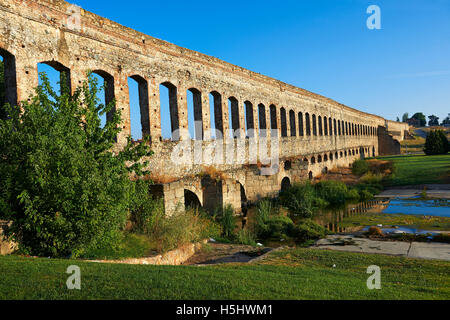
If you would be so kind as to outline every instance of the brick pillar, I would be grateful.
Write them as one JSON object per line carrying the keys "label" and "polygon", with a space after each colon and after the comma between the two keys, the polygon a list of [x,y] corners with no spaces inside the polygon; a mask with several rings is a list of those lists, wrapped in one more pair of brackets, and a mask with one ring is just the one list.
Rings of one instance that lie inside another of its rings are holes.
{"label": "brick pillar", "polygon": [[178,114],[179,120],[180,140],[186,140],[190,139],[189,131],[188,126],[188,119],[187,96],[187,89],[183,86],[180,84],[178,87],[177,98]]}
{"label": "brick pillar", "polygon": [[153,76],[148,82],[149,104],[149,109],[150,133],[152,141],[159,141],[161,138],[161,127],[160,102],[159,83]]}
{"label": "brick pillar", "polygon": [[131,135],[130,118],[130,107],[129,100],[128,81],[128,77],[123,74],[118,74],[114,76],[115,81],[114,90],[114,94],[116,102],[116,111],[120,112],[121,118],[122,120],[120,124],[122,131],[118,135],[117,140],[118,146],[124,146],[127,141],[127,137]]}
{"label": "brick pillar", "polygon": [[22,61],[18,58],[16,61],[16,72],[17,78],[16,76],[17,86],[17,99],[19,102],[24,101],[31,101],[30,96],[35,94],[34,88],[38,86],[38,76],[37,63]]}
{"label": "brick pillar", "polygon": [[229,122],[228,105],[228,98],[225,93],[221,93],[222,97],[222,111],[223,131],[223,138],[229,138],[230,136],[229,128],[230,128]]}
{"label": "brick pillar", "polygon": [[245,139],[246,135],[245,128],[246,128],[245,117],[245,105],[242,100],[238,100],[238,104],[239,122],[239,135],[240,139]]}
{"label": "brick pillar", "polygon": [[203,140],[210,140],[211,138],[211,125],[210,106],[209,95],[207,90],[203,90],[201,93],[202,97],[202,111],[203,117],[202,115],[203,136]]}

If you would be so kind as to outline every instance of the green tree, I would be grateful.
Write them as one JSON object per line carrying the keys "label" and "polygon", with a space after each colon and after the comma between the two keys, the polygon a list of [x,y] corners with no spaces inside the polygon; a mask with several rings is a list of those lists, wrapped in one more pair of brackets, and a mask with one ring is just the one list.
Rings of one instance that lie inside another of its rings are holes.
{"label": "green tree", "polygon": [[448,116],[442,121],[442,125],[450,125],[450,114],[448,114]]}
{"label": "green tree", "polygon": [[400,120],[398,116],[396,119],[397,122],[400,122]]}
{"label": "green tree", "polygon": [[424,148],[424,151],[426,155],[432,155],[445,154],[450,151],[450,146],[448,140],[443,131],[444,130],[432,130],[427,136]]}
{"label": "green tree", "polygon": [[430,115],[429,117],[428,115],[429,120],[428,125],[431,126],[438,126],[439,124],[439,117],[438,117],[434,115]]}
{"label": "green tree", "polygon": [[424,114],[420,112],[419,113],[415,113],[411,118],[416,119],[419,121],[421,127],[426,126],[426,119]]}
{"label": "green tree", "polygon": [[9,118],[0,121],[0,218],[13,221],[12,227],[7,231],[7,236],[18,242],[21,250],[26,253],[43,256],[53,256],[80,255],[84,250],[117,244],[126,221],[130,202],[130,192],[133,188],[133,184],[129,178],[131,174],[142,175],[147,162],[140,161],[142,157],[152,155],[146,140],[141,144],[133,144],[130,137],[123,151],[114,151],[115,139],[120,130],[120,112],[113,112],[112,119],[102,128],[100,124],[100,115],[112,111],[115,103],[107,105],[100,104],[97,95],[99,88],[95,79],[90,77],[71,95],[63,82],[60,96],[51,87],[45,74],[41,74],[42,82],[29,102],[22,102],[22,111],[18,108],[6,107]]}
{"label": "green tree", "polygon": [[409,117],[408,113],[404,113],[402,117],[402,122],[406,123],[408,121]]}

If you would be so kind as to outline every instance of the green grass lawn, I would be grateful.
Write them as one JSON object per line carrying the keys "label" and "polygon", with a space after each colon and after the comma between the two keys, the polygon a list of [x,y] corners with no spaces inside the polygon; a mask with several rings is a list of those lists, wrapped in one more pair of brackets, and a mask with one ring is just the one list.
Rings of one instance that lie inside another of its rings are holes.
{"label": "green grass lawn", "polygon": [[[265,261],[258,264],[235,264],[200,267],[196,266],[159,266],[103,264],[73,260],[59,260],[13,256],[0,257],[0,299],[450,299],[450,262],[420,260],[391,256],[338,252],[298,248],[274,252]],[[81,269],[81,290],[67,290],[66,285],[67,275],[66,268],[70,265],[78,265]],[[365,285],[369,276],[366,272],[369,265],[378,265],[381,269],[381,290],[369,290]]]}
{"label": "green grass lawn", "polygon": [[450,154],[445,155],[437,155],[433,156],[419,155],[409,155],[397,156],[379,157],[379,159],[394,161],[396,171],[387,182],[388,186],[416,185],[421,184],[450,183]]}

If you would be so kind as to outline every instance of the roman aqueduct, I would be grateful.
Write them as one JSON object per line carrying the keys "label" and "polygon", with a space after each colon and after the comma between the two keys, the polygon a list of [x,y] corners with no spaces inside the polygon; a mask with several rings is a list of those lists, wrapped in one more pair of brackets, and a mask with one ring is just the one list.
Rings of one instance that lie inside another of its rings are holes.
{"label": "roman aqueduct", "polygon": [[[128,82],[130,78],[138,82],[142,134],[151,137],[151,145],[155,155],[149,160],[156,185],[151,191],[164,197],[166,212],[172,212],[177,205],[200,204],[209,210],[230,202],[238,212],[243,201],[254,201],[262,197],[275,195],[283,188],[294,182],[309,179],[335,167],[350,165],[356,158],[399,153],[399,144],[408,129],[406,124],[386,120],[378,116],[358,111],[327,98],[197,52],[180,47],[135,31],[60,0],[0,0],[0,53],[4,62],[7,101],[15,104],[28,98],[38,84],[38,64],[44,63],[65,74],[72,91],[86,78],[86,73],[89,69],[102,78],[106,84],[105,102],[116,100],[116,110],[121,111],[124,129],[118,138],[118,147],[123,145],[131,131],[129,92]],[[171,137],[164,136],[160,94],[162,86],[168,93],[168,109]],[[181,164],[172,161],[174,150],[180,146],[202,151],[183,154],[188,160]],[[260,155],[272,150],[274,145],[278,145],[276,161],[265,161]],[[205,154],[217,152],[219,146],[223,153],[214,154],[218,161],[208,164]],[[193,115],[188,114],[188,97],[192,98]],[[210,134],[213,127],[218,134]]]}

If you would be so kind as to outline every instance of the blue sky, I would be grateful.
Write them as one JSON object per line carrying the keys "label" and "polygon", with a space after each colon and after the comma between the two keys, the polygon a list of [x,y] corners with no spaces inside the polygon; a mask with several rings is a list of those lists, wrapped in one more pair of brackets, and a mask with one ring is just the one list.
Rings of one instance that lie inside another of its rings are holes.
{"label": "blue sky", "polygon": [[[381,1],[349,0],[227,1],[132,1],[126,2],[115,0],[72,0],[71,2],[97,14],[139,31],[184,47],[204,53],[328,97],[354,108],[394,120],[405,112],[411,115],[416,112],[438,115],[441,121],[450,111],[450,0],[385,0]],[[366,27],[367,7],[374,4],[381,8],[381,30],[370,30]]]}

